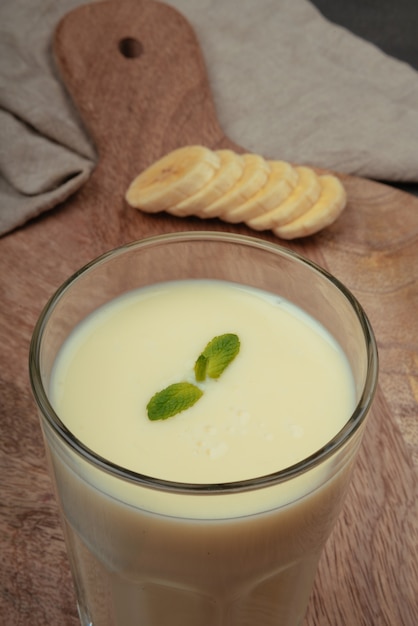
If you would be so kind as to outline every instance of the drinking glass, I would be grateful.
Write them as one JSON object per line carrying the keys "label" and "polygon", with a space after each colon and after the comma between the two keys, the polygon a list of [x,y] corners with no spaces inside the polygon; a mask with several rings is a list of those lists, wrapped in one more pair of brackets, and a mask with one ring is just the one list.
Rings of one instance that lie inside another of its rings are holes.
{"label": "drinking glass", "polygon": [[[80,619],[83,626],[278,626],[297,626],[303,621],[320,554],[341,508],[376,386],[378,365],[376,343],[366,315],[353,295],[334,277],[310,261],[285,248],[260,239],[226,233],[186,232],[149,238],[115,249],[88,264],[65,282],[46,305],[35,328],[30,351],[30,373],[32,389],[38,408],[51,473],[62,518],[69,561],[73,576]],[[192,469],[189,483],[178,483],[136,473],[105,459],[76,438],[52,407],[50,381],[56,356],[73,329],[94,310],[132,289],[183,279],[214,279],[245,285],[276,294],[304,310],[328,330],[344,351],[350,365],[355,387],[355,409],[341,430],[306,459],[266,476],[222,484],[194,484]]]}

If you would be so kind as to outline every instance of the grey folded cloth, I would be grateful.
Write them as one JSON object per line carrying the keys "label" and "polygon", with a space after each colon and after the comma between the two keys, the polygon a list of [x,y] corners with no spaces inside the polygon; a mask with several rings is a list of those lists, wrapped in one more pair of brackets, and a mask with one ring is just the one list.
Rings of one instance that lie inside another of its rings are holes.
{"label": "grey folded cloth", "polygon": [[57,205],[78,189],[89,177],[98,157],[56,72],[51,52],[51,44],[53,32],[60,18],[67,12],[84,2],[80,0],[0,0],[0,235],[11,230],[44,211]]}
{"label": "grey folded cloth", "polygon": [[[298,163],[309,164],[385,181],[418,182],[418,73],[409,66],[386,55],[374,46],[326,20],[308,0],[166,0],[186,17],[194,29],[204,55],[220,124],[228,137],[248,150]],[[31,218],[61,202],[87,180],[97,160],[97,156],[54,68],[50,47],[54,28],[61,16],[86,0],[1,0],[0,12],[0,234],[4,234]]]}

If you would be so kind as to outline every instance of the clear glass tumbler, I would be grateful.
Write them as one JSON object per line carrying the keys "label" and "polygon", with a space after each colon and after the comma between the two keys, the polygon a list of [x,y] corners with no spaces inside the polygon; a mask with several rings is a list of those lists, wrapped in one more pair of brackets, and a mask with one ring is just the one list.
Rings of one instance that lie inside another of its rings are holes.
{"label": "clear glass tumbler", "polygon": [[[193,232],[159,236],[130,244],[105,254],[82,269],[61,286],[46,306],[34,331],[30,353],[30,375],[62,518],[70,564],[73,575],[82,626],[296,626],[303,621],[319,557],[340,510],[376,387],[378,362],[374,336],[364,312],[352,294],[332,276],[314,264],[288,250],[259,239],[223,233]],[[76,438],[55,412],[50,401],[50,377],[57,354],[74,327],[95,309],[125,292],[156,283],[182,279],[218,279],[255,287],[284,297],[320,322],[334,337],[347,356],[355,384],[356,408],[342,430],[307,459],[276,473],[239,482],[209,485],[177,483],[157,479],[129,471],[101,457]]]}

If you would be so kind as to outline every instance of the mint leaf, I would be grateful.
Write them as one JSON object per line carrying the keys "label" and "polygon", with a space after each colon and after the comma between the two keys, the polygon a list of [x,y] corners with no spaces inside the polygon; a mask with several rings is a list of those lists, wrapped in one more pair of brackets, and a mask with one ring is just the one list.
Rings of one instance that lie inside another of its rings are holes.
{"label": "mint leaf", "polygon": [[185,382],[179,382],[171,385],[155,394],[148,403],[147,408],[148,418],[153,421],[158,420],[164,420],[177,414],[193,406],[204,393],[198,387],[191,383]]}
{"label": "mint leaf", "polygon": [[194,367],[195,375],[197,381],[202,381],[206,379],[206,375],[213,379],[217,379],[236,356],[240,349],[240,341],[236,334],[228,333],[223,335],[217,336],[209,342],[197,360]]}

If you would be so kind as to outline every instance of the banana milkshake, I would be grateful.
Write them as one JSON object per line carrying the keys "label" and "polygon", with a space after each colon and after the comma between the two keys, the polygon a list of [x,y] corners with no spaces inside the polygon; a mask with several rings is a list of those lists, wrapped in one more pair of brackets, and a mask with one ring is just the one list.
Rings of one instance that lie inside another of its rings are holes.
{"label": "banana milkshake", "polygon": [[[273,295],[219,281],[187,281],[164,284],[129,294],[93,314],[70,336],[57,361],[51,384],[51,398],[56,411],[73,434],[101,456],[129,470],[156,478],[184,483],[213,484],[252,479],[292,466],[316,451],[342,428],[354,408],[353,381],[346,358],[331,337],[304,313]],[[295,486],[291,494],[282,489],[263,494],[251,492],[238,499],[186,497],[155,496],[146,492],[132,502],[129,491],[115,490],[107,478],[90,477],[95,486],[68,489],[73,495],[64,506],[70,540],[79,552],[92,550],[76,577],[92,577],[100,570],[106,583],[105,592],[120,626],[177,624],[185,626],[224,624],[237,625],[252,624],[262,598],[268,616],[262,624],[297,623],[304,605],[325,529],[323,521],[339,492],[337,478],[311,496],[321,479],[318,474],[299,482],[300,502],[289,509],[288,499],[295,499]],[[196,381],[195,361],[210,339],[225,336],[223,331],[233,331],[240,343],[239,351],[219,377]],[[186,408],[170,416],[152,420],[146,414],[151,397],[175,385],[186,385]],[[284,617],[282,601],[295,577],[307,577],[289,616]],[[100,603],[91,614],[91,622],[99,626],[111,624]],[[199,389],[199,398],[188,407],[189,386]],[[89,511],[88,522],[81,522],[81,511]]]}
{"label": "banana milkshake", "polygon": [[43,432],[62,517],[82,626],[296,626],[302,623],[320,554],[341,508],[359,443],[376,376],[374,342],[361,311],[335,282],[296,255],[261,241],[226,234],[187,233],[144,240],[104,255],[65,283],[48,305],[35,330],[31,358],[33,388],[41,410]]}

